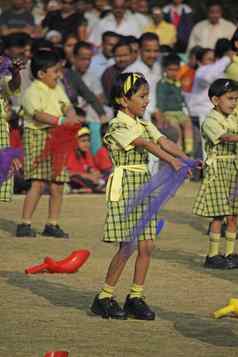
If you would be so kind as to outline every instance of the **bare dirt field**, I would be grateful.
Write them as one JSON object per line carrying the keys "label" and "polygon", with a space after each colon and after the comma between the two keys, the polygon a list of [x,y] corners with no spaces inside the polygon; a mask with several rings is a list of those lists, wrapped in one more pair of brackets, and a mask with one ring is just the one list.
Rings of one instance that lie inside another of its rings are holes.
{"label": "bare dirt field", "polygon": [[[66,195],[62,215],[62,226],[72,235],[70,240],[60,240],[39,236],[35,239],[18,239],[14,237],[16,224],[19,220],[23,197],[16,197],[12,203],[0,204],[0,242],[1,248],[0,271],[0,357],[43,357],[46,351],[69,350],[69,357],[231,357],[238,356],[238,319],[229,317],[216,321],[210,316],[214,310],[225,305],[230,297],[237,297],[238,270],[226,271],[216,271],[203,269],[203,264],[207,246],[206,232],[208,221],[194,217],[191,213],[192,204],[198,188],[198,184],[186,183],[176,196],[169,203],[163,211],[162,216],[166,221],[166,225],[157,244],[146,285],[146,298],[157,313],[157,319],[153,322],[104,320],[100,318],[90,316],[89,307],[97,291],[102,285],[107,265],[116,247],[100,242],[102,234],[105,211],[104,195],[82,195]],[[27,266],[41,262],[44,257],[49,255],[57,259],[65,257],[73,250],[81,248],[89,249],[91,253],[89,260],[77,273],[68,275],[50,274],[25,275],[24,270]],[[118,302],[123,303],[131,282],[134,258],[131,259],[116,291]],[[47,213],[47,195],[42,200],[34,218],[34,227],[40,232],[44,224]]]}

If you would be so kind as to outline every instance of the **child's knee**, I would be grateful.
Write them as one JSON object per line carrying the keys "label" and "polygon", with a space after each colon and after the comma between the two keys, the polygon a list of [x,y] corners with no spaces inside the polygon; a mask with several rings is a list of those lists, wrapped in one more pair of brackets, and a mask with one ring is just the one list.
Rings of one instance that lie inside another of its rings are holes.
{"label": "child's knee", "polygon": [[52,195],[56,195],[58,196],[63,194],[64,185],[61,183],[51,183],[50,186],[50,194]]}
{"label": "child's knee", "polygon": [[139,250],[139,254],[142,255],[147,256],[151,256],[155,246],[154,241],[150,239],[151,240],[147,240],[139,243],[140,245]]}
{"label": "child's knee", "polygon": [[43,193],[45,186],[45,182],[43,181],[37,180],[33,180],[31,184],[32,189],[39,191],[41,193]]}

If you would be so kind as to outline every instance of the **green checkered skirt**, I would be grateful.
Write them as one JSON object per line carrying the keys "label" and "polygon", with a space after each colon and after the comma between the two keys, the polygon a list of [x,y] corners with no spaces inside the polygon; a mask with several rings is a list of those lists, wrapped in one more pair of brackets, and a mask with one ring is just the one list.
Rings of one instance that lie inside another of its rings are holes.
{"label": "green checkered skirt", "polygon": [[[2,149],[10,146],[9,133],[9,129],[8,124],[5,118],[0,116],[0,148]],[[0,186],[0,201],[9,201],[12,199],[13,191],[13,178],[11,178],[6,181]]]}
{"label": "green checkered skirt", "polygon": [[42,161],[36,165],[35,160],[40,155],[44,148],[49,131],[49,129],[43,129],[39,130],[27,128],[25,128],[23,136],[24,148],[24,178],[27,180],[40,180],[44,181],[64,183],[69,181],[69,175],[65,169],[58,177],[54,178],[52,176],[52,163],[50,158],[46,160]]}
{"label": "green checkered skirt", "polygon": [[209,153],[219,157],[224,155],[228,157],[224,159],[218,158],[213,164],[205,166],[205,176],[194,204],[193,213],[200,216],[210,217],[214,217],[232,215],[238,215],[238,199],[232,198],[232,194],[237,187],[238,183],[238,168],[237,149],[235,143],[221,143],[215,146],[217,147],[212,147],[211,143],[206,143],[206,150],[209,158]]}
{"label": "green checkered skirt", "polygon": [[[149,172],[135,172],[127,170],[124,170],[122,182],[122,191],[118,201],[112,201],[108,200],[107,205],[107,213],[104,231],[103,241],[108,242],[121,242],[130,240],[132,231],[135,226],[148,206],[148,202],[142,203],[127,217],[125,217],[125,210],[129,198],[134,196],[135,193],[143,184],[147,183],[150,178]],[[115,166],[126,165],[139,165],[148,163],[148,151],[137,149],[133,149],[128,151],[120,150],[115,150],[111,152],[112,159]],[[143,233],[139,236],[139,240],[156,239],[156,233],[157,217],[156,217],[150,221]],[[110,189],[109,191],[109,197],[110,195]]]}

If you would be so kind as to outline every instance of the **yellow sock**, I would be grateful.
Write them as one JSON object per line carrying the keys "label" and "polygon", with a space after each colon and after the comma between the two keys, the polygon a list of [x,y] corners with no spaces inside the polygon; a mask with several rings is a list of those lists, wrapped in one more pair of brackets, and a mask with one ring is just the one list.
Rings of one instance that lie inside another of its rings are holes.
{"label": "yellow sock", "polygon": [[136,297],[141,298],[143,295],[144,286],[142,285],[138,285],[134,283],[133,284],[131,288],[129,296],[130,298],[134,298]]}
{"label": "yellow sock", "polygon": [[111,298],[113,295],[114,287],[111,286],[105,283],[100,293],[99,294],[98,298],[101,299],[107,298]]}
{"label": "yellow sock", "polygon": [[230,232],[226,231],[226,243],[225,252],[225,256],[227,256],[231,254],[233,254],[235,245],[236,236],[236,232]]}
{"label": "yellow sock", "polygon": [[187,154],[191,154],[193,151],[193,138],[191,137],[187,137],[186,139],[186,136],[184,140],[185,152]]}
{"label": "yellow sock", "polygon": [[221,236],[220,233],[215,233],[211,232],[209,236],[209,247],[208,256],[210,257],[214,257],[212,256],[218,255],[219,251],[220,237]]}

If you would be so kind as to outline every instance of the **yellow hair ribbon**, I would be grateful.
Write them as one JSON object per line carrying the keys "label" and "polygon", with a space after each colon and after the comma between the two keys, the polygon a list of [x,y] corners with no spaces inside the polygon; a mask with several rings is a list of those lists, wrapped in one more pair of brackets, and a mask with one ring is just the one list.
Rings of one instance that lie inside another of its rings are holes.
{"label": "yellow hair ribbon", "polygon": [[123,87],[123,91],[125,96],[129,91],[131,89],[132,89],[138,79],[142,77],[142,75],[137,73],[132,73],[132,74],[128,76],[128,77],[125,81]]}

